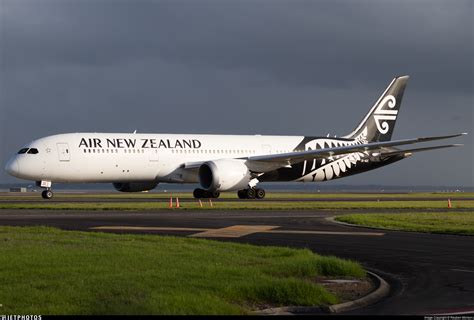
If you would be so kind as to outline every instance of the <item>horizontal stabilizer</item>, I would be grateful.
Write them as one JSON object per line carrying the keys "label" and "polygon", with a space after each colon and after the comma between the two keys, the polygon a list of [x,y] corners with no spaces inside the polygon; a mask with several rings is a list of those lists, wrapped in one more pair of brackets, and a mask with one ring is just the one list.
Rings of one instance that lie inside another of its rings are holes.
{"label": "horizontal stabilizer", "polygon": [[400,150],[388,152],[382,152],[381,151],[380,156],[385,157],[392,156],[400,154],[409,154],[417,152],[427,151],[439,149],[454,147],[460,147],[464,145],[462,144],[452,144],[450,145],[445,145],[429,147],[412,149],[404,150]]}
{"label": "horizontal stabilizer", "polygon": [[420,138],[416,139],[419,140],[416,142],[426,142],[436,140],[446,139],[451,138],[457,137],[465,135],[467,135],[467,133],[461,133],[457,134],[444,136],[440,136],[430,137]]}

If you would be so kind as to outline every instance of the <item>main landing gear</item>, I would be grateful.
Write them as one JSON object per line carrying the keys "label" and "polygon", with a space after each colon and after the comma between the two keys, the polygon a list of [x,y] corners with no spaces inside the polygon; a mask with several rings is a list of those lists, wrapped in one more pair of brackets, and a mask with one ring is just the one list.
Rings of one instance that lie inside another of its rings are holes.
{"label": "main landing gear", "polygon": [[202,189],[201,189],[198,188],[193,191],[193,196],[198,199],[203,198],[217,198],[220,196],[220,192],[214,191],[209,191]]}
{"label": "main landing gear", "polygon": [[237,192],[239,199],[263,199],[265,196],[265,190],[260,188],[250,188],[246,189],[240,190]]}

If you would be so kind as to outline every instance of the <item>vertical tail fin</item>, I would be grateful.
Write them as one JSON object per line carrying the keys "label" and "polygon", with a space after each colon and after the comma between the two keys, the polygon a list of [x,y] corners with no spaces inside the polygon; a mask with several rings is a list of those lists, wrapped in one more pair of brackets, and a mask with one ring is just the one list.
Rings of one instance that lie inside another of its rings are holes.
{"label": "vertical tail fin", "polygon": [[409,76],[395,77],[362,121],[353,132],[344,137],[352,139],[361,138],[369,142],[384,141],[389,141],[391,138],[402,100],[404,92]]}

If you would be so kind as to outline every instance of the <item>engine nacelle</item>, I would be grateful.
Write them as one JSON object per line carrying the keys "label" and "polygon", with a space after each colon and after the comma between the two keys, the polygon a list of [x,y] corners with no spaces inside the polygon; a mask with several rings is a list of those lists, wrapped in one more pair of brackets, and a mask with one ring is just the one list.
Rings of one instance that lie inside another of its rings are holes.
{"label": "engine nacelle", "polygon": [[218,160],[206,162],[199,167],[199,180],[202,188],[209,191],[229,191],[243,189],[247,187],[249,182],[252,178],[247,166],[246,165],[244,160],[230,159],[223,160]]}
{"label": "engine nacelle", "polygon": [[139,192],[151,190],[155,188],[158,184],[157,182],[140,182],[120,183],[113,183],[114,188],[118,191],[123,192]]}

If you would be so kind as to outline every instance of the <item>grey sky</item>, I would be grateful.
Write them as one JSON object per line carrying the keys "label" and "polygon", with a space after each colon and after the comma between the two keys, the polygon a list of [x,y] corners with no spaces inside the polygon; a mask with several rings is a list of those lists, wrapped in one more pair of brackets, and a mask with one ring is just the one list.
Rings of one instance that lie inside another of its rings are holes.
{"label": "grey sky", "polygon": [[[395,75],[407,74],[411,76],[393,138],[405,138],[467,131],[472,135],[453,141],[467,144],[461,149],[427,152],[383,169],[337,181],[344,184],[431,185],[474,185],[473,160],[473,1],[309,1],[247,0],[231,1],[57,0],[0,0],[0,136],[1,164],[24,144],[35,138],[55,133],[83,131],[127,132],[214,133],[248,133],[309,135],[344,134],[350,132]],[[1,172],[0,182],[18,181]]]}

